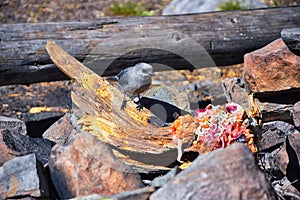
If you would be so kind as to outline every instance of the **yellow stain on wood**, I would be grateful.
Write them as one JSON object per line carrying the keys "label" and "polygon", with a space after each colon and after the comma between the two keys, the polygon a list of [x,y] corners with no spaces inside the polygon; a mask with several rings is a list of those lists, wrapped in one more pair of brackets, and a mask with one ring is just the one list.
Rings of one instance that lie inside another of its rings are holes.
{"label": "yellow stain on wood", "polygon": [[262,115],[259,107],[255,100],[253,93],[249,95],[248,94],[249,107],[250,105],[249,113],[251,117],[261,119],[262,117]]}
{"label": "yellow stain on wood", "polygon": [[[162,170],[170,170],[170,167],[154,165],[145,164],[145,163],[135,160],[130,159],[130,157],[126,155],[125,155],[118,151],[114,149],[112,150],[114,154],[117,158],[121,159],[127,164],[133,166],[131,165],[135,166],[139,166],[150,169],[153,171]],[[144,171],[140,171],[142,173],[144,173]],[[139,170],[140,169],[136,169],[138,172]]]}
{"label": "yellow stain on wood", "polygon": [[145,112],[145,110],[138,111],[136,108],[137,107],[126,107],[125,109],[128,115],[135,121],[139,124],[143,125],[144,126],[149,126],[148,120],[149,118],[149,116],[147,112]]}
{"label": "yellow stain on wood", "polygon": [[96,117],[97,116],[84,115],[78,122],[78,124],[83,125],[83,131],[91,132],[95,135],[101,140],[109,143],[112,142],[110,138],[111,138],[111,136],[115,134],[114,130],[115,130],[116,125],[113,121],[105,120],[104,118]]}
{"label": "yellow stain on wood", "polygon": [[59,107],[31,107],[29,111],[30,114],[34,114],[44,112],[56,112],[65,113],[69,110],[68,109]]}

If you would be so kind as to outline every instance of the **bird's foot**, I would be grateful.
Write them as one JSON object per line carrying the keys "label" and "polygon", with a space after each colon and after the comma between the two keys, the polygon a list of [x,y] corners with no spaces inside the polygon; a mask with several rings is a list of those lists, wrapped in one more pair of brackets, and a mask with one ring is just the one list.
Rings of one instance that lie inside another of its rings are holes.
{"label": "bird's foot", "polygon": [[133,102],[137,104],[136,108],[139,112],[140,111],[144,108],[143,107],[141,103],[139,95],[137,98],[133,99]]}
{"label": "bird's foot", "polygon": [[144,108],[143,107],[139,102],[138,105],[136,107],[137,110],[140,111]]}
{"label": "bird's foot", "polygon": [[123,110],[127,107],[126,106],[127,101],[125,100],[122,101],[121,110]]}

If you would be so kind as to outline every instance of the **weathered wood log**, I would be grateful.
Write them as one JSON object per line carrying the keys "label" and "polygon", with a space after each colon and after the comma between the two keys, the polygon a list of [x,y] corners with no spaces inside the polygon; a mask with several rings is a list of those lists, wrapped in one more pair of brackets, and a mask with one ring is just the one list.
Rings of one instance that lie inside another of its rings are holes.
{"label": "weathered wood log", "polygon": [[144,173],[146,168],[150,171],[163,170],[167,170],[167,166],[176,160],[177,152],[176,145],[173,139],[170,127],[161,127],[151,124],[152,119],[156,117],[149,110],[145,109],[138,111],[135,104],[131,101],[127,102],[125,110],[121,110],[121,105],[123,97],[122,92],[110,84],[104,79],[89,69],[69,54],[62,49],[54,42],[48,42],[46,48],[53,62],[69,77],[75,80],[74,85],[74,89],[71,94],[73,103],[80,109],[82,116],[78,123],[82,126],[82,130],[91,133],[105,143],[112,145],[114,152],[117,157],[121,158],[129,164],[134,166]]}
{"label": "weathered wood log", "polygon": [[[47,39],[54,40],[79,60],[82,61],[89,55],[88,63],[97,69],[98,73],[108,75],[115,73],[122,67],[126,67],[141,61],[165,64],[177,69],[185,68],[191,68],[191,63],[207,67],[215,64],[219,66],[243,62],[243,55],[261,47],[280,37],[280,31],[284,28],[300,27],[300,5],[291,7],[263,9],[242,11],[220,12],[174,16],[133,17],[125,18],[107,18],[94,20],[63,22],[54,22],[30,24],[0,24],[0,39],[1,43],[0,50],[0,85],[21,83],[26,84],[43,81],[67,79],[52,63],[44,48]],[[183,56],[178,54],[176,50],[187,53]],[[209,53],[214,62],[209,58],[202,60]],[[196,59],[190,61],[187,57]],[[206,50],[199,50],[199,46]]]}
{"label": "weathered wood log", "polygon": [[300,28],[294,28],[290,29],[283,29],[281,33],[281,38],[282,38],[284,42],[293,53],[299,56],[300,56]]}

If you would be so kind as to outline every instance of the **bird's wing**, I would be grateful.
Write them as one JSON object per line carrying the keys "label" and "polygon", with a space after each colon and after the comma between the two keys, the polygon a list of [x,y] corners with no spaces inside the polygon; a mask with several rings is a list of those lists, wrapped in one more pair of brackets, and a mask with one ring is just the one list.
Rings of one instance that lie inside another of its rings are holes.
{"label": "bird's wing", "polygon": [[119,84],[123,86],[127,84],[128,84],[128,83],[130,79],[130,73],[128,73],[131,69],[132,68],[127,68],[121,71],[120,72],[117,76],[119,80]]}

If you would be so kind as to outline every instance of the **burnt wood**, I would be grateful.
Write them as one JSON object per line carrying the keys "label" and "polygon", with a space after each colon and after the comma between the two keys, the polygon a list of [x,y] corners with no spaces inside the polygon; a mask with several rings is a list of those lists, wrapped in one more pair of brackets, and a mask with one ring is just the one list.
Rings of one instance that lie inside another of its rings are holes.
{"label": "burnt wood", "polygon": [[299,56],[300,56],[300,28],[294,28],[290,29],[283,29],[281,33],[281,36],[283,40],[290,50],[290,51]]}
{"label": "burnt wood", "polygon": [[[106,69],[99,69],[98,73],[107,75],[116,74],[123,68],[141,61],[168,65],[176,69],[192,69],[188,61],[183,57],[173,52],[140,44],[144,39],[155,43],[154,47],[158,45],[175,50],[186,45],[187,37],[203,47],[213,59],[214,63],[208,62],[200,63],[201,67],[208,67],[212,65],[223,66],[238,63],[242,63],[244,54],[264,46],[279,37],[282,29],[300,27],[300,6],[292,6],[290,7],[274,8],[240,11],[216,12],[197,14],[169,16],[106,18],[91,20],[56,22],[36,23],[0,24],[0,85],[17,84],[28,84],[36,82],[68,79],[52,62],[45,49],[46,41],[51,40],[55,41],[68,52],[80,61],[84,61],[87,56],[97,60],[97,65]],[[186,49],[188,55],[202,59],[202,55],[197,54],[192,47],[187,45]],[[120,50],[133,46],[138,49],[125,52]],[[117,35],[132,31],[126,39]],[[148,30],[156,30],[155,34],[151,34]],[[97,68],[94,61],[89,64]],[[99,51],[95,51],[95,47],[100,47]],[[89,66],[88,62],[84,64]]]}

